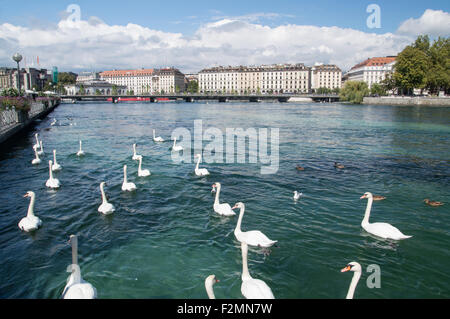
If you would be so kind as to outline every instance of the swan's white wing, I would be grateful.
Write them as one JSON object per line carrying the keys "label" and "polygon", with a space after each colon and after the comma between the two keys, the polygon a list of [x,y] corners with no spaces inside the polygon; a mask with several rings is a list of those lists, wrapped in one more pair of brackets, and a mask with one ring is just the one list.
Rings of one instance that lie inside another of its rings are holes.
{"label": "swan's white wing", "polygon": [[81,283],[73,284],[67,287],[63,293],[63,298],[66,299],[94,299],[97,297],[97,293],[96,288],[91,285],[90,283],[85,282]]}
{"label": "swan's white wing", "polygon": [[269,238],[260,231],[258,230],[253,231],[242,232],[236,236],[239,241],[247,243],[249,245],[254,246],[269,247],[276,243],[277,241],[270,240]]}
{"label": "swan's white wing", "polygon": [[275,298],[269,286],[263,281],[259,279],[248,279],[250,280],[243,281],[241,287],[241,291],[244,297],[248,299],[275,299]]}
{"label": "swan's white wing", "polygon": [[401,239],[405,239],[411,237],[411,236],[404,235],[400,230],[388,223],[384,223],[378,222],[380,223],[371,223],[365,226],[364,229],[368,232],[379,237],[386,238],[394,239],[396,240]]}
{"label": "swan's white wing", "polygon": [[221,215],[236,215],[236,214],[231,208],[231,206],[227,203],[221,203],[223,204],[214,205],[214,211]]}

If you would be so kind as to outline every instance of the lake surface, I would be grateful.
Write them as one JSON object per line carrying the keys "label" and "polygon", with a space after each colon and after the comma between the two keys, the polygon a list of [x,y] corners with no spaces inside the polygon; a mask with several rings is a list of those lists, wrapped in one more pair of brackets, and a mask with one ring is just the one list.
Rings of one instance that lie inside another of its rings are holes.
{"label": "lake surface", "polygon": [[[321,103],[199,103],[94,103],[62,104],[45,119],[0,154],[0,298],[60,298],[68,276],[66,269],[71,262],[71,247],[67,242],[71,233],[79,236],[79,262],[83,277],[97,288],[99,298],[207,298],[203,280],[212,273],[221,281],[214,286],[216,298],[243,298],[240,290],[242,266],[240,246],[233,233],[238,217],[220,217],[213,210],[214,195],[210,187],[215,181],[222,184],[220,200],[233,206],[238,201],[247,205],[241,228],[245,231],[258,229],[277,242],[268,255],[260,249],[249,248],[249,269],[252,276],[265,281],[271,288],[276,298],[345,298],[353,272],[339,272],[348,262],[357,261],[362,265],[363,273],[354,298],[450,298],[450,108],[436,107],[359,106]],[[183,127],[193,132],[194,120],[202,120],[203,129],[257,128],[279,129],[279,168],[276,174],[261,175],[261,163],[200,163],[212,173],[205,178],[194,175],[195,162],[176,163],[171,159],[171,141],[157,144],[152,141],[152,129],[168,141],[175,128]],[[390,222],[412,238],[396,242],[376,238],[366,233],[360,226],[367,202],[359,198],[366,191],[386,196],[387,200],[374,202],[370,222]],[[43,226],[32,234],[21,232],[16,224],[26,215],[29,199],[22,196],[30,189],[36,193],[35,214],[43,220]],[[50,190],[44,186],[48,176],[48,163],[53,149],[57,149],[57,159],[63,170],[55,174],[62,184],[59,190]],[[117,209],[111,216],[104,216],[96,210],[101,203],[100,181],[106,181],[105,192]],[[31,165],[35,132],[40,133],[46,154],[41,165]],[[138,153],[143,155],[143,167],[151,171],[151,177],[137,177],[137,162],[131,159],[133,143],[137,143]],[[368,288],[366,281],[372,273],[365,270],[373,263],[381,268],[381,288]],[[121,192],[124,164],[128,165],[128,180],[137,184],[137,191],[130,193]],[[425,198],[446,202],[442,207],[431,207],[422,202]],[[86,155],[82,159],[76,156],[81,138]],[[304,193],[296,203],[293,199],[294,189]],[[334,169],[333,162],[344,163],[345,169]],[[297,164],[306,168],[303,172],[295,169]],[[51,126],[54,117],[59,121]]]}

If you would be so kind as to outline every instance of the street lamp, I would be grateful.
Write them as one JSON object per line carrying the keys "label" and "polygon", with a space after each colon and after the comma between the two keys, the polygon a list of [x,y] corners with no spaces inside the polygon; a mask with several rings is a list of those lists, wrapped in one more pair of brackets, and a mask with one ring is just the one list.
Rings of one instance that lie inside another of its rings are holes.
{"label": "street lamp", "polygon": [[18,79],[18,89],[20,95],[21,84],[20,86],[20,72],[19,63],[22,59],[22,57],[19,53],[15,53],[12,58],[15,62],[17,62]]}

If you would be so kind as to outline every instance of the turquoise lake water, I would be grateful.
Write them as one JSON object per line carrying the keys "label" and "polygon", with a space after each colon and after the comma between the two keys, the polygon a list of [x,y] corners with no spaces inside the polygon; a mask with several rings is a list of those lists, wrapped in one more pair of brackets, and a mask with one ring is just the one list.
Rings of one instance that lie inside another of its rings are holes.
{"label": "turquoise lake water", "polygon": [[[441,107],[358,106],[328,103],[211,103],[92,103],[62,104],[46,118],[0,153],[0,298],[60,298],[68,276],[66,269],[71,262],[71,248],[67,242],[71,233],[79,236],[79,262],[83,277],[97,288],[98,298],[207,298],[203,280],[212,273],[221,281],[214,286],[216,298],[243,298],[240,290],[242,265],[240,246],[233,233],[238,217],[219,217],[213,210],[214,195],[210,187],[215,181],[222,184],[220,200],[233,206],[238,201],[246,204],[242,227],[243,231],[258,229],[278,243],[268,255],[256,247],[249,250],[249,269],[252,276],[265,281],[271,288],[276,298],[345,298],[353,274],[339,272],[348,262],[357,261],[362,265],[363,273],[354,298],[450,298],[450,292],[450,108]],[[202,120],[203,129],[257,128],[279,129],[279,168],[276,174],[261,175],[261,163],[201,163],[212,175],[198,178],[194,173],[195,163],[176,163],[171,158],[170,141],[158,144],[152,141],[152,129],[168,141],[175,128],[183,127],[193,132],[194,120]],[[370,222],[390,222],[412,238],[396,242],[375,238],[360,227],[367,201],[358,199],[366,191],[386,196],[387,200],[374,202]],[[16,224],[26,215],[29,200],[22,197],[29,189],[36,193],[35,214],[42,219],[44,226],[32,234],[21,232]],[[62,184],[59,190],[47,190],[48,164],[53,149],[57,149],[57,159],[63,170],[55,174]],[[117,210],[111,216],[104,216],[96,211],[101,202],[99,186],[101,181],[106,181],[106,194]],[[40,134],[46,154],[41,165],[31,165],[35,132]],[[144,156],[143,167],[151,171],[151,177],[137,177],[137,162],[131,160],[133,142],[138,144],[138,153]],[[381,288],[369,288],[365,282],[371,274],[365,270],[372,264],[379,265],[381,270]],[[137,185],[137,191],[128,194],[121,191],[124,164],[128,164],[128,179]],[[426,198],[444,202],[445,206],[431,207],[422,202]],[[82,158],[76,156],[81,138],[86,156]],[[304,193],[297,203],[292,199],[294,189]],[[334,162],[344,163],[345,169],[340,170],[333,167]],[[304,171],[295,170],[296,164],[306,167]],[[51,126],[54,117],[59,121]]]}

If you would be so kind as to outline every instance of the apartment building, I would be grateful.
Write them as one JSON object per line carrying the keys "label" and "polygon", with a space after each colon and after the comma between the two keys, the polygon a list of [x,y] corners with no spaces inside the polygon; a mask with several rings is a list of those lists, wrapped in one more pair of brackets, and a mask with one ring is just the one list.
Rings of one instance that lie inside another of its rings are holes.
{"label": "apartment building", "polygon": [[342,84],[342,72],[340,68],[335,65],[329,65],[319,64],[321,65],[316,65],[311,68],[311,88],[314,89],[323,88],[327,88],[332,90],[337,88],[341,88]]}
{"label": "apartment building", "polygon": [[368,83],[369,90],[374,83],[380,83],[385,79],[387,74],[393,72],[393,65],[394,67],[396,56],[389,56],[385,57],[376,57],[370,58],[352,67],[345,75],[346,81],[362,81]]}

